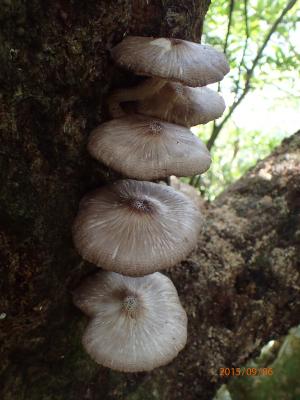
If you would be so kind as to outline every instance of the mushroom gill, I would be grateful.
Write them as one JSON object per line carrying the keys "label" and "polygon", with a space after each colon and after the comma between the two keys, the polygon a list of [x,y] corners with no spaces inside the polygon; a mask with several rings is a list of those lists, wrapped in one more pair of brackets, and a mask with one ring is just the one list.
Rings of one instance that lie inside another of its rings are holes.
{"label": "mushroom gill", "polygon": [[189,254],[196,243],[202,220],[200,213],[191,200],[172,188],[155,183],[130,180],[121,180],[87,195],[81,202],[78,214],[73,225],[73,237],[76,248],[84,259],[105,269],[131,276],[142,276],[166,268],[174,266]]}
{"label": "mushroom gill", "polygon": [[83,337],[83,345],[92,358],[98,363],[110,368],[126,372],[147,371],[170,362],[185,345],[187,336],[187,319],[186,314],[180,303],[176,290],[170,279],[160,273],[156,273],[138,278],[131,278],[114,273],[102,271],[84,281],[74,294],[74,303],[91,318]]}
{"label": "mushroom gill", "polygon": [[229,71],[229,66],[225,56],[223,53],[208,45],[204,45],[180,39],[131,36],[127,36],[116,46],[112,49],[111,54],[116,63],[130,70],[139,75],[154,77],[171,81],[180,82],[185,85],[193,87],[198,87],[221,81]]}
{"label": "mushroom gill", "polygon": [[225,104],[223,98],[216,92],[206,87],[193,88],[174,82],[169,82],[158,91],[150,97],[137,102],[134,108],[136,112],[176,124],[190,127],[201,124],[205,124],[220,117],[223,113],[225,109]]}
{"label": "mushroom gill", "polygon": [[125,68],[130,70],[136,74],[150,77],[141,84],[133,88],[119,89],[112,92],[108,100],[108,106],[111,114],[115,119],[126,115],[126,114],[119,103],[131,101],[144,100],[159,92],[167,82],[179,82],[186,86],[195,87],[200,87],[217,82],[222,80],[229,71],[229,66],[225,56],[223,53],[208,45],[204,45],[180,39],[131,36],[127,36],[116,46],[111,50],[111,54],[116,63]]}
{"label": "mushroom gill", "polygon": [[199,139],[187,128],[149,117],[138,115],[132,115],[122,118],[114,119],[103,124],[96,128],[90,135],[88,145],[88,150],[92,156],[126,177],[144,180],[153,180],[167,177],[171,175],[182,176],[189,176],[203,173],[209,168],[211,161],[210,153],[203,142]]}

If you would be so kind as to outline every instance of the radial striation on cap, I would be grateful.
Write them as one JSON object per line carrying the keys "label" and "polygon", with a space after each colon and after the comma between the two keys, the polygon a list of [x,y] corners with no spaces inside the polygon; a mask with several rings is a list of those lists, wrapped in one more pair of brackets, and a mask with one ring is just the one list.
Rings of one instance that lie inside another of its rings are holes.
{"label": "radial striation on cap", "polygon": [[138,74],[148,76],[157,77],[171,81],[181,82],[185,85],[193,87],[204,86],[216,82],[221,81],[225,75],[229,72],[229,66],[224,54],[210,46],[187,41],[180,39],[127,36],[124,40],[112,49],[112,56],[118,64]]}
{"label": "radial striation on cap", "polygon": [[81,201],[79,211],[73,225],[73,240],[78,251],[84,259],[105,269],[131,276],[140,276],[173,266],[184,259],[192,250],[196,244],[202,221],[200,213],[191,200],[181,193],[170,187],[150,182],[145,182],[130,180],[119,180],[110,185],[103,187],[88,195]]}
{"label": "radial striation on cap", "polygon": [[92,318],[83,336],[83,345],[88,353],[97,363],[116,370],[127,372],[147,371],[168,363],[182,350],[186,343],[187,335],[187,316],[180,303],[176,289],[170,279],[160,273],[155,273],[144,277],[134,278],[126,277],[115,273],[103,271],[88,279],[74,292],[74,303]]}
{"label": "radial striation on cap", "polygon": [[200,124],[205,124],[220,117],[223,113],[225,109],[225,104],[223,99],[217,92],[205,87],[191,88],[175,82],[169,82],[152,96],[142,101],[136,102],[136,111],[141,114],[161,119],[175,124],[179,124],[188,127],[194,126]]}
{"label": "radial striation on cap", "polygon": [[210,154],[203,142],[199,139],[188,129],[184,127],[148,117],[137,115],[120,118],[112,120],[101,125],[91,133],[88,144],[88,151],[92,156],[126,177],[143,180],[152,180],[166,177],[170,175],[183,176],[189,176],[203,173],[208,169],[211,163],[211,159]]}

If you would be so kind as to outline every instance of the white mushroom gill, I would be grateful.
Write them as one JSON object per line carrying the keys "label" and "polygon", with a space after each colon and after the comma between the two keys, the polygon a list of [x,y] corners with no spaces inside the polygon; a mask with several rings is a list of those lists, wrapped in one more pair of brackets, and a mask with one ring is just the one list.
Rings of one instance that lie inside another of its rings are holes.
{"label": "white mushroom gill", "polygon": [[229,67],[224,54],[209,46],[173,38],[155,38],[127,36],[123,41],[113,48],[111,52],[113,58],[119,65],[128,69],[134,72],[138,75],[142,75],[152,77],[134,88],[122,89],[113,92],[110,96],[108,102],[110,112],[112,117],[117,118],[124,116],[125,113],[121,106],[121,102],[144,100],[155,94],[165,85],[167,81],[180,82],[185,85],[193,87],[204,86],[222,80],[224,76],[229,72]]}
{"label": "white mushroom gill", "polygon": [[200,124],[204,124],[220,117],[223,113],[225,109],[225,104],[223,98],[216,92],[206,87],[196,88],[189,88],[179,83],[169,82],[153,95],[143,100],[137,102],[134,108],[136,112],[166,121],[181,125],[188,127],[194,126]]}
{"label": "white mushroom gill", "polygon": [[146,180],[151,180],[164,178],[171,175],[182,176],[189,176],[205,172],[209,168],[211,161],[211,157],[205,145],[188,129],[184,127],[148,117],[139,115],[133,115],[126,117],[112,120],[101,125],[92,132],[89,139],[88,146],[88,150],[93,157],[125,176],[131,178]]}
{"label": "white mushroom gill", "polygon": [[172,45],[170,40],[165,38],[158,38],[160,39],[155,39],[149,42],[150,46],[157,46],[161,47],[166,53],[166,51],[170,51],[172,49]]}
{"label": "white mushroom gill", "polygon": [[74,294],[74,303],[85,312],[87,303],[89,308],[88,315],[92,317],[83,337],[83,344],[87,351],[96,362],[105,366],[122,371],[133,372],[150,370],[171,361],[185,345],[187,334],[187,319],[186,314],[180,303],[176,290],[170,279],[160,273],[156,273],[139,278],[130,278],[115,273],[105,272],[100,272],[84,281]]}
{"label": "white mushroom gill", "polygon": [[100,189],[86,196],[81,202],[79,212],[73,226],[73,236],[75,245],[83,258],[105,269],[131,276],[141,276],[165,268],[171,267],[184,258],[192,249],[196,243],[202,220],[200,213],[191,201],[182,194],[169,187],[149,182],[142,182],[131,180],[121,180]]}
{"label": "white mushroom gill", "polygon": [[204,86],[222,80],[224,76],[229,72],[229,66],[224,54],[210,46],[173,38],[169,39],[163,38],[156,39],[147,37],[127,36],[123,41],[113,48],[111,53],[113,58],[119,65],[131,70],[137,74],[159,78],[182,83],[188,86],[195,87]]}

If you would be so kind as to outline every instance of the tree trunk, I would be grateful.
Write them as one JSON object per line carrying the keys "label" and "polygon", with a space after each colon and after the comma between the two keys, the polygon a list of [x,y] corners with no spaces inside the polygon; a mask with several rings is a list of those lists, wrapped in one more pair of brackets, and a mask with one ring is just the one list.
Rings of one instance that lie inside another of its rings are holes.
{"label": "tree trunk", "polygon": [[[286,332],[289,327],[297,323],[300,310],[299,297],[299,259],[300,133],[286,141],[275,154],[260,164],[244,178],[235,184],[211,205],[203,205],[206,223],[197,248],[189,258],[170,273],[189,316],[189,340],[185,349],[173,363],[147,374],[122,374],[97,366],[83,351],[80,340],[86,321],[80,312],[71,303],[71,292],[85,274],[95,268],[81,261],[72,244],[70,228],[78,207],[79,200],[87,191],[114,178],[114,174],[90,159],[86,151],[87,136],[92,129],[107,118],[103,100],[111,86],[126,85],[134,79],[113,66],[108,52],[125,34],[171,36],[199,40],[203,19],[210,0],[168,1],[124,0],[90,2],[34,1],[6,0],[0,15],[4,38],[1,54],[4,73],[1,125],[4,131],[0,153],[1,167],[1,294],[0,315],[1,363],[0,399],[16,400],[185,399],[209,400],[220,382],[218,371],[220,367],[239,366],[266,341]],[[3,61],[9,57],[9,65]]]}
{"label": "tree trunk", "polygon": [[123,376],[99,369],[83,352],[80,342],[82,315],[72,306],[70,291],[93,266],[82,263],[72,244],[71,227],[80,199],[87,191],[114,178],[114,174],[92,160],[87,154],[86,145],[89,132],[108,117],[103,100],[111,86],[126,86],[134,81],[133,76],[120,71],[113,64],[109,55],[109,50],[127,34],[137,35],[170,36],[195,40],[200,40],[203,19],[211,0],[155,0],[41,1],[3,0],[0,9],[0,20],[3,38],[0,50],[3,94],[1,98],[1,147],[0,151],[1,207],[0,212],[1,268],[0,337],[1,341],[0,398],[4,400],[85,399],[115,398],[114,387],[116,380],[124,380]]}

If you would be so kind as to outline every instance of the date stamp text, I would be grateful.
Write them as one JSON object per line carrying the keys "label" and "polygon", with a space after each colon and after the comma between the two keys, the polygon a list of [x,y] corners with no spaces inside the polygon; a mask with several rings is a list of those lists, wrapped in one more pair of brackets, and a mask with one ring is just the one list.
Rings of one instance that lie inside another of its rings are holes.
{"label": "date stamp text", "polygon": [[267,367],[269,368],[258,368],[245,367],[241,368],[220,368],[219,370],[219,374],[221,377],[238,376],[272,376],[273,374],[273,368]]}

